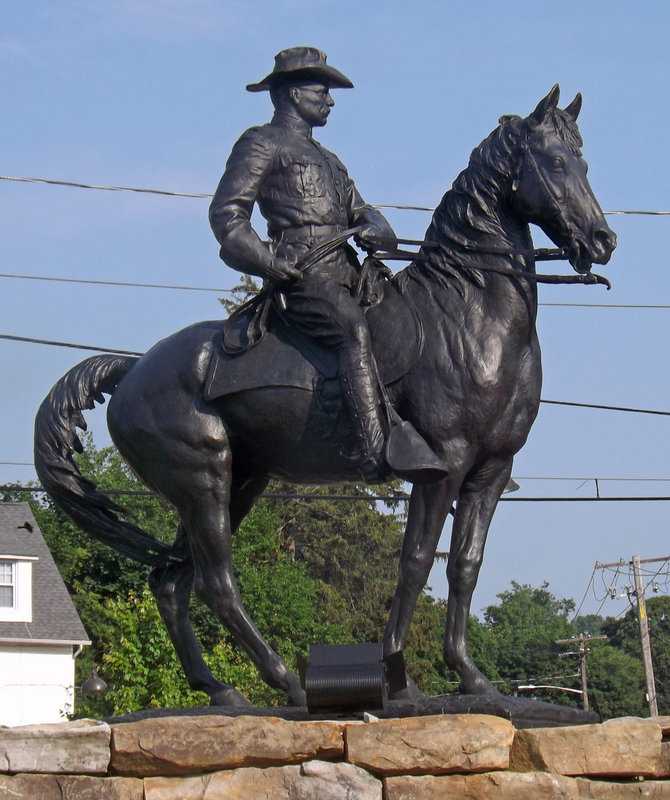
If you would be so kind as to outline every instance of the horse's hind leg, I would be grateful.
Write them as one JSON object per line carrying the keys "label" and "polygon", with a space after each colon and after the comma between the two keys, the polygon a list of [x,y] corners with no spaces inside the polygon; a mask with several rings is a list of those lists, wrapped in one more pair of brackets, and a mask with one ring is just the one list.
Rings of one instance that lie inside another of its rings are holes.
{"label": "horse's hind leg", "polygon": [[[231,563],[232,539],[231,508],[235,525],[240,519],[240,502],[233,499],[232,451],[221,417],[193,393],[201,379],[197,374],[191,383],[175,381],[174,371],[166,370],[163,363],[150,362],[143,371],[131,372],[118,387],[108,410],[110,432],[121,453],[145,483],[154,488],[176,508],[188,543],[191,561],[188,568],[154,575],[153,582],[180,658],[193,679],[202,684],[214,702],[220,702],[221,692],[229,693],[209,677],[187,619],[192,568],[193,587],[198,597],[203,600],[251,657],[266,682],[287,692],[290,703],[304,705],[304,696],[299,681],[261,635],[243,606]],[[246,490],[247,508],[253,500],[258,475],[246,484],[236,481],[235,486]],[[152,402],[150,412],[138,401],[148,393],[147,384],[151,387]]]}
{"label": "horse's hind leg", "polygon": [[159,612],[179,659],[188,683],[192,689],[205,692],[210,698],[210,705],[235,706],[249,706],[250,704],[238,691],[216,679],[202,657],[201,651],[190,621],[189,609],[194,577],[193,563],[190,556],[183,528],[180,524],[175,546],[184,554],[184,560],[164,567],[156,567],[149,575],[149,586],[155,598]]}
{"label": "horse's hind leg", "polygon": [[170,447],[163,449],[159,470],[161,492],[175,505],[188,540],[193,567],[194,590],[199,599],[207,605],[250,657],[267,683],[286,692],[290,705],[305,705],[305,700],[298,676],[292,672],[259,632],[243,604],[232,566],[232,533],[267,482],[263,474],[244,474],[241,465],[233,474],[233,454],[222,419],[206,406],[199,407],[186,409],[172,408]]}
{"label": "horse's hind leg", "polygon": [[270,685],[286,692],[290,705],[305,705],[305,697],[297,675],[293,674],[259,632],[244,606],[232,568],[231,555],[233,525],[237,525],[250,506],[265,482],[257,478],[237,493],[231,490],[232,481],[230,475],[231,454],[229,448],[220,473],[214,480],[210,470],[207,474],[207,490],[198,491],[197,481],[189,488],[196,490],[191,503],[181,504],[182,519],[189,534],[189,542],[194,564],[196,594],[217,616],[255,663],[262,678]]}

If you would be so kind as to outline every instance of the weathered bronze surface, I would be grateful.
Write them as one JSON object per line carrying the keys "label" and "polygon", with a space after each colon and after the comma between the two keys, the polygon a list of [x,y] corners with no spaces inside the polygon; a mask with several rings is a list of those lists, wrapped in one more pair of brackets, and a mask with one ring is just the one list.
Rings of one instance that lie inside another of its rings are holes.
{"label": "weathered bronze surface", "polygon": [[[94,536],[136,559],[153,565],[149,583],[190,685],[207,693],[215,706],[244,706],[247,701],[233,688],[218,681],[205,664],[189,622],[189,599],[193,590],[233,634],[270,685],[286,690],[289,705],[305,705],[301,684],[260,634],[243,606],[231,565],[232,534],[272,477],[312,484],[360,480],[360,472],[346,452],[361,445],[346,406],[339,410],[337,370],[318,366],[333,350],[322,340],[320,356],[275,332],[275,343],[257,345],[246,354],[231,357],[220,350],[220,322],[197,323],[159,342],[141,358],[107,355],[91,357],[65,374],[43,402],[36,419],[35,465],[42,484],[61,508]],[[456,504],[448,564],[449,594],[444,651],[446,662],[460,674],[463,694],[496,697],[497,691],[468,656],[467,621],[490,521],[511,472],[513,455],[523,446],[538,410],[541,379],[540,351],[535,328],[537,298],[529,223],[538,224],[557,246],[566,248],[575,271],[588,273],[592,263],[607,264],[616,243],[587,181],[576,120],[581,99],[558,109],[559,89],[555,86],[527,118],[509,116],[474,150],[469,164],[436,209],[418,259],[394,276],[378,313],[398,302],[408,305],[416,336],[399,338],[368,314],[378,351],[409,348],[412,354],[380,369],[392,382],[385,388],[394,409],[417,430],[449,472],[437,481],[413,487],[400,562],[398,582],[383,643],[385,657],[404,649],[417,598],[427,579],[447,512]],[[181,523],[173,546],[163,545],[115,515],[113,504],[80,475],[71,454],[79,447],[75,428],[103,392],[112,394],[107,418],[113,440],[136,474],[177,509]],[[214,351],[225,362],[241,359],[228,374],[224,363],[221,374],[244,379],[246,358],[255,379],[230,392],[204,392]],[[282,262],[258,239],[268,257],[266,276],[275,280],[274,267],[290,265],[290,258]],[[287,370],[275,360],[288,348],[295,363]],[[346,79],[321,72],[318,78],[327,86]],[[289,275],[288,295],[306,279]],[[258,385],[258,372],[266,369],[268,386]],[[282,370],[300,378],[274,380]],[[253,271],[243,255],[237,267]],[[340,251],[336,261],[352,265]],[[284,61],[274,71],[290,69]]]}

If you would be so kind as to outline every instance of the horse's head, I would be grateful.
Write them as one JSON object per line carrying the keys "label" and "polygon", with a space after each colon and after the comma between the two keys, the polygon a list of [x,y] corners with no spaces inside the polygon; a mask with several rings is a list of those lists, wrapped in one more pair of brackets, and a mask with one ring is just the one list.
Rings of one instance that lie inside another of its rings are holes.
{"label": "horse's head", "polygon": [[580,149],[582,142],[576,123],[581,106],[580,94],[564,109],[558,108],[559,88],[556,84],[529,116],[522,121],[516,172],[512,180],[512,210],[526,221],[536,224],[548,235],[557,246],[566,248],[571,265],[578,272],[589,272],[592,263],[604,264],[608,262],[616,244],[616,236],[607,223],[587,179],[587,165],[582,157]]}

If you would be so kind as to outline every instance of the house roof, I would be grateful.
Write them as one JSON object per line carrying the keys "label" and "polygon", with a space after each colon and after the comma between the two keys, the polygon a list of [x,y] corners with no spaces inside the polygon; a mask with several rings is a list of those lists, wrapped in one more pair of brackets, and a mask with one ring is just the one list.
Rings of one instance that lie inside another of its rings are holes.
{"label": "house roof", "polygon": [[35,519],[27,502],[13,503],[0,503],[0,555],[38,557],[33,563],[32,582],[32,622],[0,622],[0,642],[12,641],[59,642],[90,644],[90,641]]}

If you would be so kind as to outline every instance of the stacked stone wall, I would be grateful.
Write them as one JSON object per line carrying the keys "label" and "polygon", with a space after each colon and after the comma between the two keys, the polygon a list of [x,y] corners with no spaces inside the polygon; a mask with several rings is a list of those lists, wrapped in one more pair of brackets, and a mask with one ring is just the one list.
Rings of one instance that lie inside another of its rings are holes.
{"label": "stacked stone wall", "polygon": [[158,718],[110,725],[92,720],[0,729],[0,798],[34,800],[263,800],[457,800],[534,800],[670,798],[670,740],[670,718],[613,720],[601,725],[516,730],[508,720],[488,715],[448,715],[358,722],[289,721],[271,717],[205,715]]}

